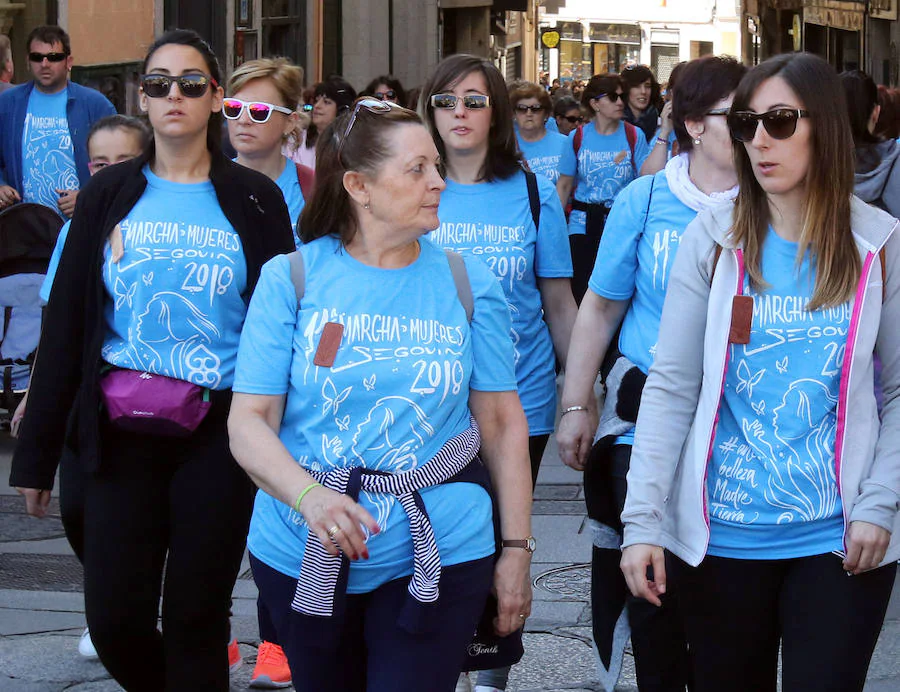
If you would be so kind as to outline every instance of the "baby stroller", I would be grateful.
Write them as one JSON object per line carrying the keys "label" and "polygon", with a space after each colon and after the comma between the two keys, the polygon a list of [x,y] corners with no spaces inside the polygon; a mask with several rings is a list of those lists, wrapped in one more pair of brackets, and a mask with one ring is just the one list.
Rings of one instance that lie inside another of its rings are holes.
{"label": "baby stroller", "polygon": [[0,212],[0,309],[3,315],[0,327],[0,426],[8,427],[12,414],[28,387],[41,330],[42,303],[39,293],[63,221],[55,211],[41,204],[19,203]]}

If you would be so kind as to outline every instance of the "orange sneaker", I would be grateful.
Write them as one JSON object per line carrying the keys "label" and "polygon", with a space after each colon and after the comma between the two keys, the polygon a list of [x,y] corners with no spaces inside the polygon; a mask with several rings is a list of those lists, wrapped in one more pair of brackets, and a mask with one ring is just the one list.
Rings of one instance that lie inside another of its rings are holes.
{"label": "orange sneaker", "polygon": [[240,668],[243,662],[242,656],[240,652],[238,643],[236,639],[233,639],[227,646],[229,669],[229,673],[234,673],[239,668]]}
{"label": "orange sneaker", "polygon": [[249,685],[252,688],[273,689],[285,688],[292,685],[292,677],[288,662],[282,648],[276,644],[263,641],[258,649],[257,660]]}

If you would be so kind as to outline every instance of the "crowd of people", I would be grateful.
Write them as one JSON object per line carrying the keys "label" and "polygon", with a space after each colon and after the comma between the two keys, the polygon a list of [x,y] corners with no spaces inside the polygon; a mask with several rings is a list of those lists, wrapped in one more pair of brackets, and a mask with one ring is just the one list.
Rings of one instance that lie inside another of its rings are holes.
{"label": "crowd of people", "polygon": [[17,441],[10,478],[32,516],[46,516],[56,473],[65,532],[84,568],[86,628],[78,651],[97,658],[128,692],[193,689],[225,690],[241,657],[229,623],[232,590],[246,546],[257,587],[260,646],[250,686],[315,691],[505,691],[531,608],[531,498],[550,434],[556,434],[562,462],[584,473],[586,507],[592,528],[592,631],[602,685],[614,689],[629,633],[641,692],[775,692],[781,651],[783,690],[862,690],[900,559],[900,331],[898,142],[890,96],[859,70],[840,74],[810,53],[778,55],[749,70],[731,57],[707,56],[676,66],[664,90],[646,65],[595,75],[577,90],[504,79],[492,62],[472,55],[449,55],[415,90],[384,74],[359,91],[338,75],[306,88],[302,69],[279,56],[245,62],[225,82],[213,50],[192,30],[167,31],[148,50],[140,74],[140,117],[118,115],[102,95],[70,82],[71,45],[60,27],[39,27],[27,38],[32,81],[0,94],[0,208],[41,203],[65,219],[41,291],[46,307],[29,389],[12,418]]}

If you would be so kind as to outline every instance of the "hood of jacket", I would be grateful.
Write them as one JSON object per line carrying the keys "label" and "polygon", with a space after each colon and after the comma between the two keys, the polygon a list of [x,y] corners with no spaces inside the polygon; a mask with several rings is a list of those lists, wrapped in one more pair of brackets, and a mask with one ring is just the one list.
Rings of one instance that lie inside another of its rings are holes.
{"label": "hood of jacket", "polygon": [[879,163],[873,168],[865,172],[856,172],[854,182],[854,193],[866,202],[873,202],[880,199],[900,154],[900,144],[895,140],[891,139],[875,145],[874,152],[879,156]]}

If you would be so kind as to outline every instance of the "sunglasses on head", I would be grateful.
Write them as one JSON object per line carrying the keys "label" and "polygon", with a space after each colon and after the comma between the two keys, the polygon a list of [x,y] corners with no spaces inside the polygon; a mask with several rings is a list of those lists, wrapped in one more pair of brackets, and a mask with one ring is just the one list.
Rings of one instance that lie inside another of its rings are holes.
{"label": "sunglasses on head", "polygon": [[517,104],[514,109],[519,112],[524,114],[529,112],[534,113],[538,113],[543,111],[543,106],[539,105],[535,105]]}
{"label": "sunglasses on head", "polygon": [[444,94],[435,94],[431,96],[431,104],[433,108],[450,110],[455,109],[459,100],[461,99],[466,110],[476,110],[485,108],[490,105],[490,99],[487,95],[479,94],[469,94],[459,97],[453,94]]}
{"label": "sunglasses on head", "polygon": [[388,101],[384,101],[369,97],[365,97],[357,100],[354,106],[347,126],[340,141],[337,153],[339,161],[340,160],[345,144],[358,117],[360,110],[364,109],[371,113],[380,114],[389,112],[393,109],[407,110],[398,105]]}
{"label": "sunglasses on head", "polygon": [[385,91],[376,91],[373,96],[378,99],[383,101],[388,99],[392,99],[396,98],[396,92],[392,89]]}
{"label": "sunglasses on head", "polygon": [[600,99],[606,97],[612,103],[616,103],[619,99],[624,97],[623,92],[612,92],[610,93],[602,93],[597,96],[596,99]]}
{"label": "sunglasses on head", "polygon": [[761,121],[765,130],[773,139],[782,140],[789,138],[795,133],[799,119],[803,117],[810,117],[809,112],[801,109],[777,108],[766,112],[758,114],[750,111],[733,111],[728,114],[727,120],[732,139],[743,142],[749,142],[753,140],[758,129],[758,123]]}
{"label": "sunglasses on head", "polygon": [[162,74],[148,74],[141,77],[140,85],[143,92],[148,98],[163,98],[169,95],[172,83],[177,83],[183,96],[190,98],[199,98],[205,94],[210,84],[215,88],[219,87],[215,79],[202,74],[189,74],[176,77]]}
{"label": "sunglasses on head", "polygon": [[234,98],[226,98],[223,103],[223,114],[227,120],[236,120],[240,118],[242,111],[246,110],[251,121],[261,124],[266,123],[270,118],[272,113],[276,111],[290,116],[293,112],[288,108],[264,102],[247,102]]}
{"label": "sunglasses on head", "polygon": [[30,62],[41,63],[45,59],[52,63],[56,63],[64,61],[68,56],[68,54],[64,52],[53,52],[47,53],[29,52],[28,57]]}

